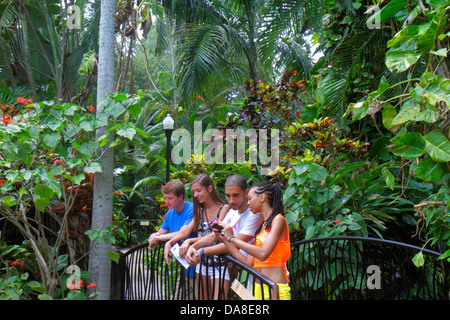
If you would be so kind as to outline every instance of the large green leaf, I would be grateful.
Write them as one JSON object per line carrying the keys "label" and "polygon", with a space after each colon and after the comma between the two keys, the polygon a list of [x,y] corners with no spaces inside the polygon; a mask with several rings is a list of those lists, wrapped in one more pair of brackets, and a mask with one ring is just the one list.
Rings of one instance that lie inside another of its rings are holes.
{"label": "large green leaf", "polygon": [[384,93],[385,91],[389,89],[390,85],[387,79],[383,76],[382,77],[378,86],[378,90],[370,93],[369,96],[372,97],[376,97]]}
{"label": "large green leaf", "polygon": [[391,141],[394,145],[389,149],[395,154],[403,157],[406,159],[414,159],[424,154],[425,152],[426,143],[424,137],[420,133],[416,132],[407,133],[406,134],[394,137]]}
{"label": "large green leaf", "polygon": [[372,21],[376,20],[375,21],[379,20],[380,22],[385,21],[393,17],[408,4],[408,0],[392,0],[385,6],[380,10],[377,11],[367,20]]}
{"label": "large green leaf", "polygon": [[397,116],[397,112],[395,108],[390,103],[386,103],[383,105],[382,116],[382,120],[383,124],[386,128],[390,130],[396,126],[397,125],[392,124],[392,120]]}
{"label": "large green leaf", "polygon": [[423,109],[423,110],[418,113],[415,117],[414,121],[423,121],[429,123],[434,123],[438,120],[440,112],[439,111],[437,107],[432,105],[427,104]]}
{"label": "large green leaf", "polygon": [[38,184],[34,187],[34,194],[33,198],[36,208],[41,211],[45,211],[46,207],[50,204],[50,201],[54,194],[53,190],[46,185],[42,185]]}
{"label": "large green leaf", "polygon": [[412,50],[402,51],[394,49],[390,49],[386,54],[386,58],[385,62],[387,67],[391,72],[395,70],[400,73],[405,71],[419,60],[421,53],[419,50]]}
{"label": "large green leaf", "polygon": [[96,162],[93,162],[84,168],[84,172],[88,173],[103,172],[101,164]]}
{"label": "large green leaf", "polygon": [[433,18],[429,23],[421,25],[426,29],[421,32],[420,39],[419,44],[418,42],[418,47],[422,52],[427,53],[433,49],[439,28],[440,30],[447,23],[447,19],[442,17],[447,10],[442,8]]}
{"label": "large green leaf", "polygon": [[391,124],[393,126],[401,125],[402,124],[408,121],[414,120],[415,117],[419,114],[420,110],[420,106],[412,101],[413,100],[407,100],[403,105],[401,109],[397,115],[392,119]]}
{"label": "large green leaf", "polygon": [[416,37],[419,33],[420,29],[419,25],[411,25],[404,28],[399,32],[390,40],[388,41],[387,46],[390,48],[394,48],[402,44],[405,39],[408,39]]}
{"label": "large green leaf", "polygon": [[392,190],[394,189],[395,185],[395,178],[393,174],[386,168],[383,168],[382,171],[383,178],[385,179],[386,183],[387,186]]}
{"label": "large green leaf", "polygon": [[117,135],[124,137],[130,140],[134,139],[133,138],[136,134],[136,130],[133,128],[126,125],[125,125],[117,131]]}
{"label": "large green leaf", "polygon": [[61,139],[61,135],[59,133],[55,132],[54,133],[50,133],[45,135],[43,139],[43,143],[46,145],[51,148],[55,148]]}
{"label": "large green leaf", "polygon": [[360,120],[366,116],[369,110],[369,105],[367,101],[362,101],[364,102],[359,102],[353,105],[352,108],[353,113],[352,120],[355,121]]}
{"label": "large green leaf", "polygon": [[424,81],[426,86],[423,93],[423,97],[427,100],[430,105],[435,106],[437,102],[443,101],[450,105],[450,80],[442,76],[437,76],[430,74],[425,74]]}
{"label": "large green leaf", "polygon": [[85,75],[89,73],[92,73],[94,67],[97,62],[97,60],[95,56],[95,52],[94,50],[90,50],[84,54],[78,72],[81,75]]}
{"label": "large green leaf", "polygon": [[450,141],[441,133],[439,131],[433,130],[424,137],[426,144],[425,150],[430,156],[434,161],[441,162],[445,162],[450,161]]}
{"label": "large green leaf", "polygon": [[448,0],[427,0],[426,3],[430,4],[434,9],[439,10],[439,9],[450,5],[450,1]]}
{"label": "large green leaf", "polygon": [[439,163],[432,160],[433,159],[425,158],[427,159],[422,159],[419,163],[416,169],[415,176],[426,181],[438,181],[442,179],[442,178],[448,171],[446,167],[443,163]]}

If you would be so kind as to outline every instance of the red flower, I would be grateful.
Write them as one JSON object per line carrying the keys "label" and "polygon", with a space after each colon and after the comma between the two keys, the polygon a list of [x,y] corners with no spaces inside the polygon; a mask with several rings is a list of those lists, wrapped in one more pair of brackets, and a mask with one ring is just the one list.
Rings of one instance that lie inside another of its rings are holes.
{"label": "red flower", "polygon": [[89,107],[89,111],[92,112],[96,111],[95,110],[95,109],[91,104]]}
{"label": "red flower", "polygon": [[24,263],[24,261],[13,261],[11,265],[15,267],[23,267]]}
{"label": "red flower", "polygon": [[93,283],[91,283],[86,287],[89,288],[93,288],[97,287],[97,284]]}
{"label": "red flower", "polygon": [[25,105],[31,104],[33,101],[30,99],[28,99],[28,100],[22,97],[18,97],[17,100],[18,103],[21,103]]}
{"label": "red flower", "polygon": [[336,224],[342,221],[338,219],[339,220],[335,220],[334,223]]}

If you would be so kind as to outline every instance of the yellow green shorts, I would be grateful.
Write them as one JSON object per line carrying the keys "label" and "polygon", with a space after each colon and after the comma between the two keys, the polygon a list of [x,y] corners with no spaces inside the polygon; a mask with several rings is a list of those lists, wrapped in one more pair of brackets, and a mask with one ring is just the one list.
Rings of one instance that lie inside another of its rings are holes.
{"label": "yellow green shorts", "polygon": [[[278,283],[279,299],[280,300],[291,300],[290,288],[289,283]],[[262,300],[262,297],[261,286],[259,283],[255,283],[253,287],[252,293],[257,300]],[[269,295],[269,289],[267,285],[263,285],[264,295],[264,300],[270,300],[271,298]]]}

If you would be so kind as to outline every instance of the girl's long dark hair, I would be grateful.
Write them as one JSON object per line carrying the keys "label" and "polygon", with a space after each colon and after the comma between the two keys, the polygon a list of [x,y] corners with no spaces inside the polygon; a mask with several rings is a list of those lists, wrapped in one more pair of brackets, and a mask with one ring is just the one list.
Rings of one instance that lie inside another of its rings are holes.
{"label": "girl's long dark hair", "polygon": [[[283,198],[282,191],[279,185],[275,183],[265,182],[261,182],[252,187],[252,188],[256,194],[266,194],[269,200],[269,204],[272,208],[272,212],[269,217],[265,222],[265,229],[270,229],[273,218],[278,214],[284,215],[283,202]],[[257,233],[259,233],[259,229]]]}
{"label": "girl's long dark hair", "polygon": [[[219,197],[216,191],[215,187],[211,178],[207,174],[203,173],[201,173],[194,178],[191,183],[191,186],[197,183],[206,188],[207,188],[211,185],[212,186],[212,190],[210,194],[212,198],[212,200],[216,203],[224,203]],[[203,204],[199,203],[197,199],[192,194],[193,202],[194,219],[199,222],[200,214],[200,208],[204,209],[205,204]]]}

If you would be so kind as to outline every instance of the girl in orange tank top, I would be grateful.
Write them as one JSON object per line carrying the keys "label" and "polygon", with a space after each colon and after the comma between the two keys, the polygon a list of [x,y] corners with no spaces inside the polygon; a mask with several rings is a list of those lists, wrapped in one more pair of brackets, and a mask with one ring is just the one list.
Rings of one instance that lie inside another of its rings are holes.
{"label": "girl in orange tank top", "polygon": [[[289,280],[287,274],[285,264],[291,255],[290,244],[289,231],[287,222],[283,215],[283,209],[282,192],[278,185],[267,182],[263,182],[256,185],[250,189],[248,197],[248,204],[253,214],[260,213],[265,220],[257,233],[253,244],[247,243],[235,238],[230,227],[222,223],[218,223],[224,228],[221,233],[216,233],[220,239],[224,242],[232,255],[237,259],[255,268],[265,276],[278,284],[280,295],[280,299],[290,299],[290,295]],[[247,258],[238,250],[241,249],[248,253]]]}

